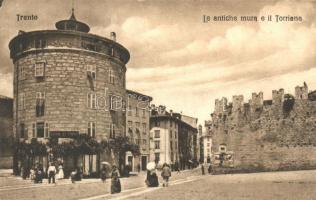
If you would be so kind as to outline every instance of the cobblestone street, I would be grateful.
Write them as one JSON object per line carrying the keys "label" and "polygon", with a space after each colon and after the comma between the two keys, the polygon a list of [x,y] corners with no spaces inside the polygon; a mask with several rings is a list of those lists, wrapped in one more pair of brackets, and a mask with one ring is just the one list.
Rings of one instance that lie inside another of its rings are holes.
{"label": "cobblestone street", "polygon": [[181,199],[214,199],[219,200],[226,199],[254,199],[258,200],[265,199],[302,199],[306,200],[315,199],[316,193],[316,170],[310,171],[274,172],[245,174],[223,175],[209,175],[201,176],[199,169],[191,171],[184,171],[179,174],[173,173],[169,188],[158,187],[160,188],[146,188],[144,182],[145,174],[141,173],[140,175],[121,179],[123,189],[122,193],[114,195],[109,194],[110,180],[105,185],[96,179],[87,179],[72,185],[69,180],[64,180],[59,182],[55,185],[45,183],[37,185],[32,184],[29,180],[23,181],[18,178],[12,177],[0,177],[0,199],[56,199],[60,200],[67,199],[79,199],[83,200],[104,199],[170,199],[174,200]]}

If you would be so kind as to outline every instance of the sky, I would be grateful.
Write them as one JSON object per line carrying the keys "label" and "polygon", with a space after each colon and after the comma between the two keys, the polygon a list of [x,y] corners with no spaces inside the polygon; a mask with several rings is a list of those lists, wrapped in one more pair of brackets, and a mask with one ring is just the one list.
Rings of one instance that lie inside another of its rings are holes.
{"label": "sky", "polygon": [[[74,0],[75,13],[77,20],[87,23],[91,29],[90,33],[108,37],[112,31],[116,32],[118,42],[130,50],[131,58],[127,66],[127,88],[153,97],[153,103],[157,105],[164,105],[175,112],[179,112],[199,119],[199,124],[204,124],[204,120],[209,120],[214,108],[215,98],[227,97],[230,101],[233,95],[244,94],[245,104],[251,97],[251,93],[263,91],[265,99],[271,99],[273,89],[284,88],[285,92],[294,94],[294,87],[298,85],[302,86],[304,81],[308,84],[310,90],[316,90],[316,22],[316,1],[263,0],[261,1],[245,0],[116,0]],[[8,42],[21,30],[27,31],[49,29],[55,29],[55,22],[64,19],[68,19],[71,13],[72,0],[4,0],[0,12],[0,46],[0,94],[12,97],[12,81],[13,66],[9,56]],[[258,16],[259,21],[215,21],[203,22],[203,15],[212,17],[225,15],[238,16]],[[276,22],[274,15],[287,16],[301,16],[303,21],[289,22]],[[38,21],[17,21],[16,14],[25,15],[38,15]],[[261,21],[259,17],[273,15],[273,21]]]}

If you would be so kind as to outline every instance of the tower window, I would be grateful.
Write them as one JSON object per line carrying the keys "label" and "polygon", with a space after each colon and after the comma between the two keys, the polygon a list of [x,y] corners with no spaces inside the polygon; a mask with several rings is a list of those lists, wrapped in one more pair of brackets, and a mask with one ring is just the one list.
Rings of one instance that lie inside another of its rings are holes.
{"label": "tower window", "polygon": [[96,94],[94,93],[88,93],[87,98],[87,102],[88,108],[90,108],[95,109],[96,107],[96,102],[97,104],[96,98]]}
{"label": "tower window", "polygon": [[91,80],[96,80],[96,66],[94,65],[88,65],[87,68],[87,74],[88,78],[93,79]]}
{"label": "tower window", "polygon": [[110,95],[109,98],[110,104],[109,106],[110,110],[115,110],[122,109],[123,104],[122,106],[123,101],[122,103],[122,97],[113,95]]}
{"label": "tower window", "polygon": [[44,126],[44,122],[37,122],[36,125],[36,134],[37,138],[43,138],[44,136],[45,130]]}
{"label": "tower window", "polygon": [[19,96],[19,101],[18,106],[19,110],[24,110],[25,108],[25,94],[24,93],[20,93]]}
{"label": "tower window", "polygon": [[26,133],[25,125],[26,124],[22,123],[20,125],[20,138],[26,138],[27,134]]}
{"label": "tower window", "polygon": [[19,80],[24,80],[26,76],[25,70],[25,66],[20,65],[22,66],[17,65],[19,72]]}
{"label": "tower window", "polygon": [[92,137],[95,137],[96,129],[96,127],[95,122],[89,122],[88,125],[88,135]]}
{"label": "tower window", "polygon": [[35,66],[35,77],[44,77],[45,67],[45,63],[43,62],[39,62],[41,63],[36,63]]}
{"label": "tower window", "polygon": [[115,78],[114,73],[112,69],[109,69],[109,75],[108,73],[109,78],[108,76],[109,80],[110,85],[111,84],[115,84]]}
{"label": "tower window", "polygon": [[32,137],[35,138],[36,138],[36,124],[32,124]]}
{"label": "tower window", "polygon": [[45,93],[39,92],[37,92],[36,95],[36,115],[37,117],[44,116],[45,110]]}
{"label": "tower window", "polygon": [[47,47],[47,43],[46,40],[38,39],[36,40],[35,41],[35,48],[43,48]]}
{"label": "tower window", "polygon": [[110,138],[115,138],[115,124],[113,123],[111,123],[110,128]]}
{"label": "tower window", "polygon": [[47,123],[45,123],[45,129],[44,134],[45,132],[45,138],[48,138],[49,136],[49,124]]}

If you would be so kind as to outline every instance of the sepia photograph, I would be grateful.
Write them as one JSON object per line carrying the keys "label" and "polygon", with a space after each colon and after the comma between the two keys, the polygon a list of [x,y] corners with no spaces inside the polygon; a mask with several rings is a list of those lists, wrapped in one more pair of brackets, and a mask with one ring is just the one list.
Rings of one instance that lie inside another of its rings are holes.
{"label": "sepia photograph", "polygon": [[0,200],[7,200],[178,200],[316,200],[316,0],[74,0],[0,0]]}

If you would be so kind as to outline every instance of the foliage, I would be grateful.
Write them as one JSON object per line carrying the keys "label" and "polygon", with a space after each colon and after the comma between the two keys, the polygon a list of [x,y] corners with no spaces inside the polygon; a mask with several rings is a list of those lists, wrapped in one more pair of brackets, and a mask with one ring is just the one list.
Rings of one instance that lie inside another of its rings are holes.
{"label": "foliage", "polygon": [[61,143],[60,145],[58,142],[58,138],[50,138],[48,145],[52,150],[52,153],[57,156],[61,156],[62,157],[68,155],[72,155],[76,156],[84,154],[97,154],[106,151],[108,146],[107,141],[103,140],[99,142],[93,138],[87,135],[80,135],[80,136],[73,139],[73,141]]}
{"label": "foliage", "polygon": [[285,113],[289,113],[293,108],[295,101],[295,99],[293,95],[289,94],[285,94],[284,97],[283,108],[283,112]]}
{"label": "foliage", "polygon": [[15,146],[15,151],[18,156],[22,158],[28,156],[34,157],[35,156],[43,156],[47,155],[49,150],[55,156],[59,157],[70,156],[77,156],[85,154],[98,154],[113,149],[113,151],[122,155],[127,151],[131,151],[135,156],[140,154],[139,145],[129,143],[128,137],[122,137],[120,136],[110,140],[109,141],[103,140],[99,142],[94,138],[87,135],[80,135],[79,137],[75,138],[71,142],[58,143],[58,138],[49,138],[47,145],[37,141],[37,139],[33,138],[30,143],[23,142],[17,141],[14,146]]}
{"label": "foliage", "polygon": [[31,143],[26,143],[24,140],[23,142],[17,141],[15,144],[15,151],[19,157],[20,155],[21,159],[22,157],[31,156],[43,156],[47,155],[47,152],[46,145],[40,142],[38,142],[34,137],[31,141]]}
{"label": "foliage", "polygon": [[109,149],[113,149],[114,152],[121,154],[123,154],[128,151],[131,151],[133,155],[140,155],[140,153],[139,146],[136,144],[130,143],[128,137],[119,136],[115,138],[110,140],[109,143]]}
{"label": "foliage", "polygon": [[37,156],[42,156],[47,155],[47,152],[46,145],[37,141],[36,138],[33,138],[31,141],[30,145],[29,143],[29,151],[30,155]]}

